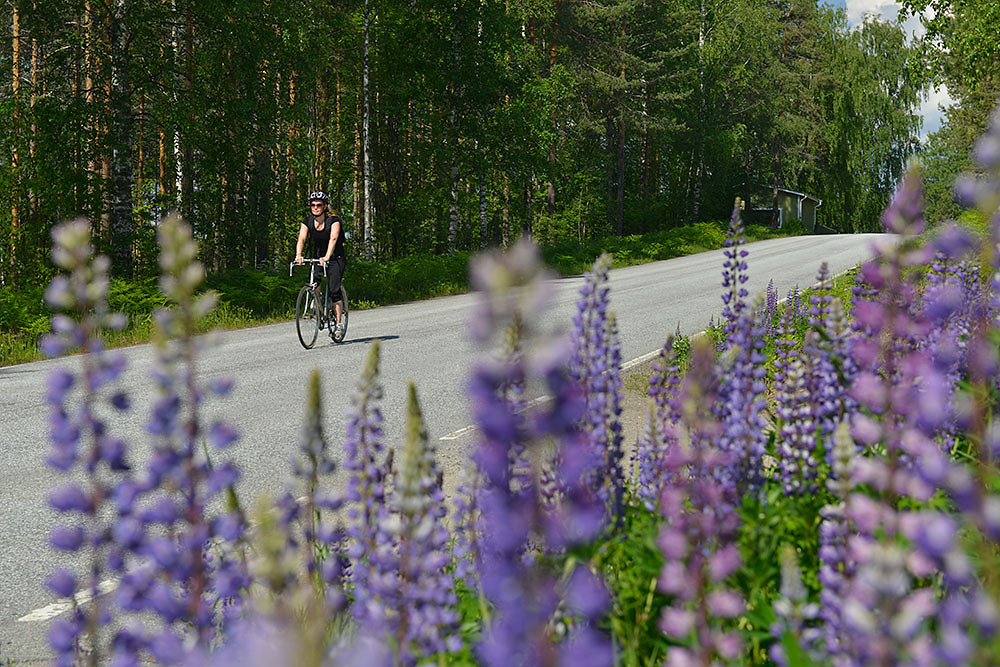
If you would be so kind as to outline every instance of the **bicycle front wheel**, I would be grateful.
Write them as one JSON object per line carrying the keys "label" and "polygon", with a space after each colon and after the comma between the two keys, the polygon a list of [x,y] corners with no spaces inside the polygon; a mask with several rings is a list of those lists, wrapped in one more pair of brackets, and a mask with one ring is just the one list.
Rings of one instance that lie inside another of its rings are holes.
{"label": "bicycle front wheel", "polygon": [[296,303],[296,323],[297,331],[300,342],[304,348],[309,349],[315,344],[319,330],[319,320],[314,292],[310,286],[303,286],[299,292]]}
{"label": "bicycle front wheel", "polygon": [[333,329],[331,324],[331,336],[334,342],[338,344],[342,343],[345,338],[347,330],[349,309],[348,306],[348,296],[345,288],[341,284],[341,291],[340,289],[342,307],[341,320],[341,326],[339,330],[340,331]]}

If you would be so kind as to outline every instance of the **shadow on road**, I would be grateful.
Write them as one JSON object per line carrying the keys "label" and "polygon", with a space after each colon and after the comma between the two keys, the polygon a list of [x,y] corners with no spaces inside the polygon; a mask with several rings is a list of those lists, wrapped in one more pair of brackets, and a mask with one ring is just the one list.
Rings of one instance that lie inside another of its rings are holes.
{"label": "shadow on road", "polygon": [[[392,335],[390,336],[379,336],[350,339],[346,339],[339,345],[348,345],[366,343],[370,343],[376,340],[382,342],[393,340],[397,340],[400,336]],[[331,341],[329,345],[338,346]]]}

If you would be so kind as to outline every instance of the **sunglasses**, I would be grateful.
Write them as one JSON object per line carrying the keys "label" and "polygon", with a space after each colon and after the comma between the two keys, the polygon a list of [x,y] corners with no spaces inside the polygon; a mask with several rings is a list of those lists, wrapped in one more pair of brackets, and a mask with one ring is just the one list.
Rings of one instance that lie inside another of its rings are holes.
{"label": "sunglasses", "polygon": [[322,203],[310,203],[310,206],[313,207],[321,207],[325,205]]}

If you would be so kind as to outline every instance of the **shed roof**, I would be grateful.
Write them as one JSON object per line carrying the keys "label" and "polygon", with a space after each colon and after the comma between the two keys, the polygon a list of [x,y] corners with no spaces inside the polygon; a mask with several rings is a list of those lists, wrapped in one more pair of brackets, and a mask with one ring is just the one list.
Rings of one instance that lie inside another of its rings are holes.
{"label": "shed roof", "polygon": [[796,196],[802,199],[809,199],[817,202],[817,206],[822,205],[822,200],[818,198],[811,195],[782,188],[778,188],[777,191]]}

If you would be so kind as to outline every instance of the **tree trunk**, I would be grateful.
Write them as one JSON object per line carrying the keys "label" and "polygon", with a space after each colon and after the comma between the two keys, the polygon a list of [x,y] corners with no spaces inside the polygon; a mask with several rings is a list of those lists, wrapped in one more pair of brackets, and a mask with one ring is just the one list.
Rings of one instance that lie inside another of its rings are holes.
{"label": "tree trunk", "polygon": [[[551,143],[548,157],[549,163],[549,172],[546,185],[547,195],[547,211],[549,219],[549,225],[551,227],[555,212],[555,204],[556,194],[554,182],[557,166],[557,150],[555,135],[554,131],[553,139]],[[549,54],[549,77],[557,61],[557,51],[554,27],[550,35]],[[554,130],[557,126],[555,109],[553,109],[551,120]],[[557,11],[558,0],[553,0],[553,13]]]}
{"label": "tree trunk", "polygon": [[[29,107],[32,111],[31,115],[31,123],[29,145],[29,160],[33,163],[35,157],[37,140],[37,124],[35,119],[34,108],[39,95],[39,85],[40,57],[38,39],[32,34],[31,45],[31,64],[30,87],[30,96]],[[35,198],[29,190],[28,199],[31,205],[31,209],[35,209]],[[32,3],[33,14],[36,9],[35,3]]]}
{"label": "tree trunk", "polygon": [[480,248],[485,249],[488,244],[488,220],[487,199],[485,179],[485,168],[480,173],[480,177],[478,186],[480,217]]}
{"label": "tree trunk", "polygon": [[510,241],[510,193],[509,178],[506,174],[504,176],[503,193],[502,225],[501,228],[501,241],[504,248],[508,248]]}
{"label": "tree trunk", "polygon": [[[456,80],[459,75],[460,57],[460,43],[458,27],[458,19],[454,17],[455,23],[453,30],[453,71],[450,78],[450,95],[452,103],[449,115],[449,135],[448,140],[450,147],[450,192],[449,221],[447,247],[448,253],[454,253],[456,249],[458,226],[458,203],[459,171],[457,159],[458,145],[458,135],[456,109],[458,102],[458,84]],[[453,14],[457,14],[457,5],[453,5]]]}
{"label": "tree trunk", "polygon": [[[285,160],[286,170],[286,181],[285,185],[286,201],[299,201],[296,173],[294,168],[296,132],[297,128],[295,121],[290,120],[286,134]],[[296,73],[293,68],[288,77],[288,110],[294,115],[294,108],[297,100],[296,91]]]}
{"label": "tree trunk", "polygon": [[692,222],[700,222],[700,208],[704,171],[704,150],[705,134],[704,127],[707,112],[706,105],[703,52],[705,44],[705,27],[706,15],[705,0],[701,0],[700,5],[698,45],[698,76],[699,114],[697,119],[696,150],[697,157],[692,199]]}
{"label": "tree trunk", "polygon": [[[166,215],[168,208],[168,200],[172,176],[168,177],[167,168],[167,160],[168,140],[166,130],[161,124],[158,134],[158,169],[159,211],[160,215]],[[165,31],[161,34],[160,47],[160,55],[163,62],[167,62],[167,50],[170,43],[170,31]],[[161,0],[166,7],[170,0]],[[175,88],[165,81],[171,90]],[[173,49],[169,55],[174,56]]]}
{"label": "tree trunk", "polygon": [[335,93],[336,115],[336,133],[334,141],[334,160],[333,167],[336,177],[336,185],[334,191],[334,198],[335,208],[338,214],[340,213],[342,208],[341,167],[341,148],[342,138],[341,115],[341,94],[340,71],[337,67],[335,75]]}
{"label": "tree trunk", "polygon": [[612,148],[615,144],[615,124],[613,112],[609,107],[606,118],[605,137],[605,144],[608,150],[606,176],[607,227],[609,231],[615,228],[615,217],[613,203],[615,200],[615,182],[616,162],[615,157],[612,153]]}
{"label": "tree trunk", "polygon": [[648,93],[645,81],[643,81],[642,140],[642,166],[641,191],[643,232],[648,231],[649,227],[649,196],[651,149],[651,141],[648,117]]}
{"label": "tree trunk", "polygon": [[373,261],[373,240],[371,194],[370,136],[369,127],[370,118],[369,77],[370,18],[369,0],[365,0],[364,7],[364,42],[363,65],[363,156],[364,182],[363,186],[364,194],[364,254],[366,261]]}
{"label": "tree trunk", "polygon": [[111,113],[111,199],[110,224],[112,247],[112,267],[115,274],[122,276],[131,276],[133,272],[133,244],[134,228],[132,191],[133,177],[131,157],[133,117],[131,103],[129,41],[130,37],[126,19],[126,0],[116,0],[109,24],[110,57],[109,62],[111,75],[109,104]]}
{"label": "tree trunk", "polygon": [[[180,175],[181,206],[193,212],[194,174],[194,154],[192,141],[186,137],[181,143],[178,132],[176,143],[182,144],[183,154],[183,160]],[[189,7],[186,13],[185,43],[186,73],[185,87],[189,96],[193,94],[195,71],[195,63],[194,59],[195,49],[195,27],[193,10]]]}
{"label": "tree trunk", "polygon": [[17,238],[20,222],[19,197],[19,156],[18,141],[19,105],[20,81],[21,39],[20,14],[18,0],[13,0],[12,30],[12,90],[14,102],[11,122],[13,130],[11,170],[13,174],[14,184],[12,195],[12,221],[10,255],[10,260],[12,267],[16,267],[16,258]]}
{"label": "tree trunk", "polygon": [[140,193],[140,198],[142,192],[144,165],[144,120],[145,102],[144,98],[140,98],[139,106],[137,152],[137,164],[135,177],[136,187],[136,191]]}
{"label": "tree trunk", "polygon": [[456,159],[453,154],[451,159],[450,172],[450,194],[449,213],[448,244],[447,248],[449,253],[455,252],[457,239],[458,225],[458,194],[459,172]]}
{"label": "tree trunk", "polygon": [[363,183],[362,144],[361,133],[355,122],[354,131],[354,149],[353,158],[354,172],[352,197],[353,205],[353,210],[352,223],[356,234],[360,229],[361,233],[359,240],[362,244],[361,249],[363,253]]}
{"label": "tree trunk", "polygon": [[618,122],[617,172],[617,186],[615,227],[617,236],[623,236],[623,220],[625,177],[625,128],[624,109],[622,109]]}
{"label": "tree trunk", "polygon": [[18,205],[20,197],[20,156],[18,152],[18,131],[17,127],[20,120],[18,109],[19,105],[18,96],[21,90],[21,13],[18,4],[18,0],[13,0],[13,28],[11,68],[11,79],[14,102],[13,111],[11,115],[11,125],[13,129],[11,145],[11,160],[10,165],[14,180],[13,192],[11,192],[10,221],[10,265],[12,269],[17,267],[17,241],[18,229],[21,223],[21,211]]}

